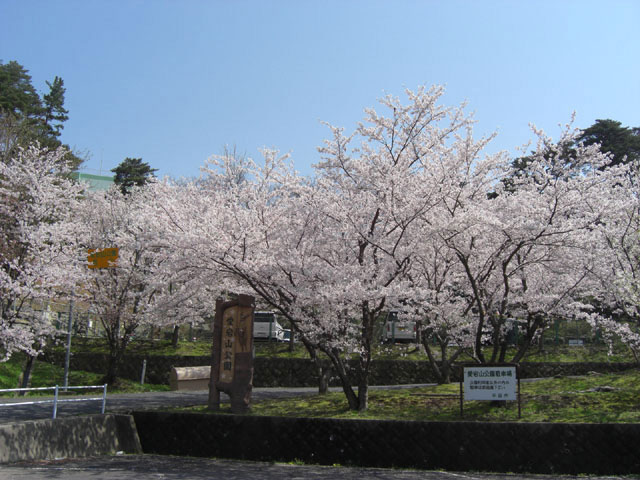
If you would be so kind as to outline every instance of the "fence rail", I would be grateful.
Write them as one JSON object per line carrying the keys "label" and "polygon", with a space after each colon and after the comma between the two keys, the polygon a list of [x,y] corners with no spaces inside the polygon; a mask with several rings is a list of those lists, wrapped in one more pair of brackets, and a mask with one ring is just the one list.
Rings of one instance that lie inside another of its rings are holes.
{"label": "fence rail", "polygon": [[[21,405],[33,405],[38,404],[53,403],[53,412],[52,417],[54,420],[57,416],[58,404],[72,402],[97,401],[101,401],[101,414],[105,413],[107,390],[107,384],[102,385],[80,386],[73,386],[61,387],[57,385],[53,387],[20,388],[8,389],[0,389],[0,393],[42,391],[54,391],[54,399],[26,401],[27,402],[13,402],[0,404],[0,407],[7,407]],[[69,398],[59,399],[59,391],[76,390],[98,390],[102,389],[102,397],[97,397]]]}

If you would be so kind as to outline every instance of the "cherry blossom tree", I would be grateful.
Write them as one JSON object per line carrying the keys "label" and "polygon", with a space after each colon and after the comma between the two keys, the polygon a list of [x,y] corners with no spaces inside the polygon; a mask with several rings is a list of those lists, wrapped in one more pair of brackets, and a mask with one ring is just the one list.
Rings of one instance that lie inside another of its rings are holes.
{"label": "cherry blossom tree", "polygon": [[[77,256],[84,259],[82,290],[78,293],[87,299],[102,325],[109,354],[109,362],[105,378],[105,383],[112,383],[116,381],[125,352],[134,335],[141,326],[161,326],[185,320],[177,311],[178,299],[182,299],[179,286],[162,265],[165,259],[161,240],[162,234],[149,211],[154,198],[153,184],[133,189],[124,195],[117,187],[105,192],[93,192],[86,197],[75,217],[78,230],[83,232],[78,239]],[[87,268],[87,251],[91,249],[102,249],[118,247],[118,260],[107,268]],[[173,295],[175,302],[169,307],[166,302],[157,305],[157,299],[165,295]]]}
{"label": "cherry blossom tree", "polygon": [[[448,380],[452,364],[466,347],[479,362],[506,361],[506,333],[514,324],[522,330],[523,343],[511,361],[519,361],[553,316],[581,313],[588,290],[593,288],[591,244],[598,226],[619,208],[618,178],[613,170],[604,171],[596,167],[607,160],[595,147],[580,146],[570,167],[559,161],[561,153],[548,148],[554,143],[541,132],[538,146],[525,165],[515,168],[506,154],[482,154],[493,137],[473,139],[473,120],[460,108],[447,108],[437,104],[444,90],[438,87],[406,92],[407,102],[389,95],[381,100],[384,115],[367,108],[364,121],[348,136],[343,129],[329,126],[333,136],[319,150],[322,156],[312,180],[298,176],[286,156],[267,150],[261,165],[245,158],[240,177],[231,156],[214,157],[201,180],[180,187],[164,183],[156,192],[154,222],[162,225],[164,249],[173,252],[169,264],[181,277],[186,292],[201,291],[248,293],[286,317],[308,346],[326,354],[340,380],[350,408],[366,410],[375,322],[389,310],[404,310],[422,325],[425,339],[436,339],[442,351],[439,360],[426,344],[427,354],[444,381]],[[566,130],[560,145],[576,134]],[[445,350],[453,343],[457,348],[450,357]],[[492,346],[488,357],[482,348],[485,342]]]}
{"label": "cherry blossom tree", "polygon": [[[390,117],[382,116],[372,109],[367,109],[365,121],[351,136],[345,136],[342,129],[330,127],[334,136],[320,149],[323,159],[317,166],[313,182],[300,178],[277,152],[266,151],[264,166],[253,165],[244,181],[227,188],[217,188],[225,182],[225,159],[220,159],[218,173],[210,169],[208,187],[194,186],[169,215],[176,229],[175,243],[186,241],[184,259],[193,258],[205,265],[200,270],[234,279],[237,284],[286,316],[303,337],[328,356],[343,386],[350,408],[363,410],[367,408],[369,375],[375,322],[385,311],[398,307],[404,299],[415,296],[414,285],[407,275],[431,214],[441,203],[454,179],[448,165],[463,154],[456,150],[469,140],[471,119],[465,116],[462,108],[452,109],[436,104],[444,90],[438,87],[407,92],[408,104],[404,106],[398,98],[387,96],[380,101]],[[461,129],[467,138],[451,145],[450,138]],[[355,359],[355,368],[347,362],[351,358]]]}
{"label": "cherry blossom tree", "polygon": [[[333,236],[318,242],[319,273],[314,290],[327,292],[325,297],[337,307],[329,318],[344,318],[343,331],[335,331],[336,339],[351,339],[349,347],[358,361],[353,375],[355,382],[346,376],[343,382],[358,385],[357,408],[366,409],[368,376],[370,371],[375,321],[387,310],[401,310],[408,301],[423,301],[433,293],[429,286],[412,280],[413,266],[425,240],[434,234],[432,221],[452,186],[452,169],[465,154],[459,148],[474,144],[471,134],[472,119],[465,115],[462,107],[454,109],[437,105],[443,89],[435,87],[406,92],[408,101],[405,106],[398,98],[388,96],[380,101],[390,116],[386,118],[372,109],[366,109],[366,118],[353,135],[346,137],[340,128],[332,128],[333,137],[321,151],[325,159],[315,167],[317,172],[315,194],[311,208],[315,215],[322,214],[327,225],[322,231]],[[330,357],[340,373],[340,358],[332,358],[330,350]]]}
{"label": "cherry blossom tree", "polygon": [[417,297],[406,300],[404,315],[406,319],[415,321],[420,341],[429,361],[438,383],[450,383],[454,362],[463,354],[473,352],[474,324],[471,312],[473,303],[466,291],[464,273],[460,268],[454,253],[435,235],[424,238],[419,254],[415,257],[410,275],[413,282],[422,287]]}
{"label": "cherry blossom tree", "polygon": [[612,347],[615,340],[619,340],[629,347],[636,360],[640,363],[640,273],[638,269],[640,262],[640,194],[638,183],[639,164],[635,162],[622,169],[621,174],[617,175],[616,190],[621,205],[605,221],[601,222],[593,233],[592,273],[596,284],[592,290],[590,298],[595,302],[593,310],[585,309],[584,316],[596,331],[602,334]]}
{"label": "cherry blossom tree", "polygon": [[36,302],[44,303],[48,299],[68,293],[77,281],[73,267],[68,261],[73,246],[69,241],[67,222],[77,208],[85,187],[69,180],[70,166],[65,160],[68,152],[62,148],[52,151],[33,145],[25,149],[19,149],[17,155],[6,163],[0,162],[0,249],[0,351],[5,361],[15,352],[21,351],[26,353],[31,363],[57,332],[46,316],[32,311]]}
{"label": "cherry blossom tree", "polygon": [[[513,171],[504,170],[491,191],[486,187],[476,189],[472,178],[461,176],[455,196],[444,201],[448,218],[439,234],[443,243],[453,252],[465,276],[464,291],[469,303],[467,311],[474,323],[474,356],[480,363],[506,361],[508,330],[519,327],[523,340],[511,361],[519,362],[531,344],[549,324],[554,315],[569,316],[583,312],[585,299],[594,287],[589,277],[593,231],[619,210],[620,198],[615,189],[621,178],[614,169],[603,172],[597,168],[608,160],[597,148],[578,146],[573,164],[569,165],[561,160],[561,149],[554,150],[553,145],[563,145],[578,133],[566,129],[560,142],[555,144],[540,131],[537,149],[526,164]],[[482,347],[485,342],[492,345],[490,357],[486,357]]]}

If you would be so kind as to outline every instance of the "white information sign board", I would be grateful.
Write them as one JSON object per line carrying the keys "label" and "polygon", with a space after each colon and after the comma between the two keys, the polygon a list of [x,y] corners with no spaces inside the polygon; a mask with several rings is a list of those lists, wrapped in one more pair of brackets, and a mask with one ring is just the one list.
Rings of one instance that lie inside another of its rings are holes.
{"label": "white information sign board", "polygon": [[490,401],[497,400],[517,400],[517,375],[515,366],[475,366],[471,367],[464,367],[464,400],[486,400]]}

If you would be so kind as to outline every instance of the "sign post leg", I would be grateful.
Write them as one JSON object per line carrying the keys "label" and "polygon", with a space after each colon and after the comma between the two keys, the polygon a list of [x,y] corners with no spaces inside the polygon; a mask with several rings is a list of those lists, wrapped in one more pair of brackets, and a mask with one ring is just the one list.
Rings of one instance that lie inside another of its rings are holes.
{"label": "sign post leg", "polygon": [[462,375],[460,382],[460,410],[461,418],[464,418],[464,412],[463,407],[464,403],[463,384],[463,377]]}

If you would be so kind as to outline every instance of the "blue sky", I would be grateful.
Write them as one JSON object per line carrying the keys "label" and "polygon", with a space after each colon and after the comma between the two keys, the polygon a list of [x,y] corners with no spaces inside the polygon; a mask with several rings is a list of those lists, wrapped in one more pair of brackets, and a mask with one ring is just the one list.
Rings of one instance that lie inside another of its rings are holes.
{"label": "blue sky", "polygon": [[352,1],[184,0],[0,0],[0,61],[15,60],[29,70],[35,87],[42,92],[56,74],[64,79],[69,117],[61,139],[78,151],[87,153],[86,171],[107,173],[126,157],[141,157],[162,175],[195,177],[209,155],[220,153],[226,143],[257,159],[263,146],[291,153],[297,170],[311,175],[311,165],[320,160],[316,149],[330,133],[322,120],[352,131],[366,107],[374,106],[383,94],[402,95],[404,88],[438,84],[446,86],[445,105],[456,105],[466,100],[478,123],[474,131],[479,135],[498,131],[490,151],[507,150],[517,155],[515,148],[531,139],[530,121],[554,137],[576,111],[576,126],[586,128],[598,118],[612,118],[627,126],[640,126],[640,39],[637,28],[640,20],[640,0],[492,0]]}

